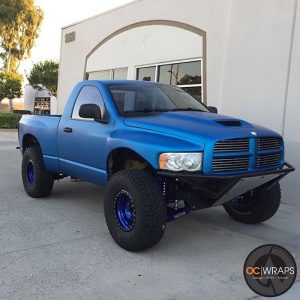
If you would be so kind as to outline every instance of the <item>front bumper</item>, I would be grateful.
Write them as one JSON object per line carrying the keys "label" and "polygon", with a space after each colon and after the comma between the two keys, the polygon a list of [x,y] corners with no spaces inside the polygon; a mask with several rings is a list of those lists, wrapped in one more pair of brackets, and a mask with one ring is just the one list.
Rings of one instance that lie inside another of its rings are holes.
{"label": "front bumper", "polygon": [[182,193],[186,193],[188,197],[187,201],[192,209],[198,209],[208,207],[221,205],[235,198],[259,187],[264,186],[265,188],[269,188],[284,177],[289,173],[295,170],[293,166],[286,162],[281,169],[257,173],[252,173],[240,175],[208,176],[198,173],[176,172],[161,170],[157,170],[157,175],[167,178],[173,178],[178,180],[182,184],[181,191]]}

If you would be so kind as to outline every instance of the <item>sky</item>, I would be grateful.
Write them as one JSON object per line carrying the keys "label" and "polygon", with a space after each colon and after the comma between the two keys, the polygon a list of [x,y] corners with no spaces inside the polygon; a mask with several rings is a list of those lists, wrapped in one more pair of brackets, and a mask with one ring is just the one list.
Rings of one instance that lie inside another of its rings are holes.
{"label": "sky", "polygon": [[87,0],[81,1],[59,0],[35,0],[35,4],[41,7],[44,12],[44,19],[41,28],[41,32],[34,48],[32,49],[31,58],[24,62],[20,67],[19,71],[22,73],[29,73],[34,63],[48,59],[53,59],[59,61],[60,50],[61,28],[65,26],[81,20],[98,14],[103,12],[125,4],[133,1],[131,0]]}

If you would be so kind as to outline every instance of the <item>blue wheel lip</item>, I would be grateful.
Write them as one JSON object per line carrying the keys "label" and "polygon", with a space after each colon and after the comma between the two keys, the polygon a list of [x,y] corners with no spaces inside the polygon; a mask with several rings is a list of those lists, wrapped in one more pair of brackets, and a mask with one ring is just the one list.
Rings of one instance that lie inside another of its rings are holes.
{"label": "blue wheel lip", "polygon": [[26,169],[26,173],[28,182],[31,184],[33,184],[35,179],[34,169],[32,161],[29,161],[27,164]]}
{"label": "blue wheel lip", "polygon": [[123,231],[130,231],[134,228],[135,222],[135,211],[131,195],[126,191],[122,190],[116,196],[114,204],[115,214],[117,222],[120,226]]}

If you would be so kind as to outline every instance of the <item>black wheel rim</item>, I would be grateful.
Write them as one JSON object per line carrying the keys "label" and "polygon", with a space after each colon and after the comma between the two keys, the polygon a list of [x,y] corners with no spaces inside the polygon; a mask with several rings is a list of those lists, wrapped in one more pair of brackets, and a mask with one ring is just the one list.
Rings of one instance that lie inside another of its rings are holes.
{"label": "black wheel rim", "polygon": [[256,192],[251,191],[231,201],[231,209],[238,213],[243,214],[250,214],[253,209],[257,204],[258,201],[257,198]]}

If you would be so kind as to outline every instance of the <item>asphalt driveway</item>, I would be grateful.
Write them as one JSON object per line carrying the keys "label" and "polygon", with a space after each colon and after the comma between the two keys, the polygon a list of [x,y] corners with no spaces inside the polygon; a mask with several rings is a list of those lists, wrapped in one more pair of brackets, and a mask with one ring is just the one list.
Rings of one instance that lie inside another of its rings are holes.
{"label": "asphalt driveway", "polygon": [[[15,148],[17,144],[17,131],[0,131],[0,299],[163,299],[263,299],[248,288],[244,280],[242,270],[245,259],[251,250],[260,245],[267,243],[277,243],[291,251],[300,267],[300,227],[299,208],[283,203],[274,218],[263,224],[249,226],[233,222],[221,208],[208,209],[196,212],[169,224],[163,240],[155,247],[141,253],[130,253],[118,247],[111,238],[106,227],[103,210],[103,190],[86,183],[72,182],[67,178],[55,184],[52,195],[44,199],[33,199],[27,196],[23,189],[20,176],[21,155]],[[299,277],[293,287],[279,299],[299,299],[300,295]]]}

